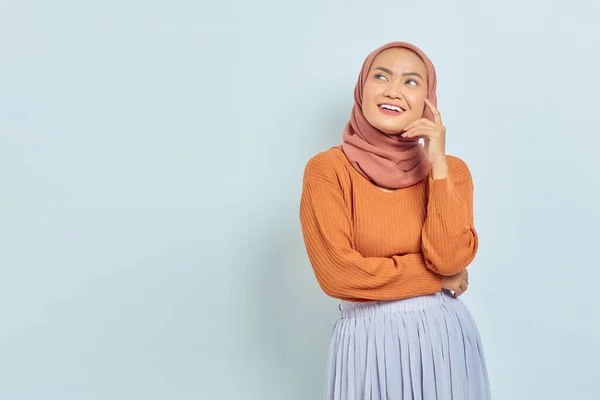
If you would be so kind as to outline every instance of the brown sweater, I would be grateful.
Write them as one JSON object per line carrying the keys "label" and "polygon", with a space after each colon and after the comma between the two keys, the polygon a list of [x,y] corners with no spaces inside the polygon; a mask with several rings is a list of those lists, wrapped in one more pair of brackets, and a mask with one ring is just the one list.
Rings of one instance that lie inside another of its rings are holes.
{"label": "brown sweater", "polygon": [[413,186],[387,193],[375,186],[356,171],[338,147],[318,154],[309,160],[305,169],[300,210],[300,217],[307,253],[320,286],[327,295],[344,300],[359,301],[392,300],[440,292],[443,276],[453,275],[465,269],[475,257],[479,241],[473,223],[473,182],[467,165],[459,158],[447,156],[449,171],[448,178],[434,180],[429,178]]}

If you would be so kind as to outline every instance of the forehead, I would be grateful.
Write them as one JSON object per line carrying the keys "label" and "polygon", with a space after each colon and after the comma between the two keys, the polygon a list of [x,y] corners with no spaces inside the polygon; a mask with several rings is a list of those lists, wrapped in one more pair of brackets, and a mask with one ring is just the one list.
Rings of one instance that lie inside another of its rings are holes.
{"label": "forehead", "polygon": [[391,48],[383,51],[376,56],[371,66],[371,70],[377,67],[384,67],[391,69],[395,72],[417,72],[421,74],[425,77],[427,70],[426,66],[422,59],[415,53],[409,49],[401,48]]}

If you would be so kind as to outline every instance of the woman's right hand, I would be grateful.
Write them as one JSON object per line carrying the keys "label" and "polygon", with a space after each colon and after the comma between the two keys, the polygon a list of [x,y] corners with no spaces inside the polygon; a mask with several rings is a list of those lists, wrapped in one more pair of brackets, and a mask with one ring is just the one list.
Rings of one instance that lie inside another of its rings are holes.
{"label": "woman's right hand", "polygon": [[457,297],[463,294],[468,288],[468,273],[466,269],[453,276],[447,276],[443,278],[442,284],[442,288],[449,290],[454,292],[454,297]]}

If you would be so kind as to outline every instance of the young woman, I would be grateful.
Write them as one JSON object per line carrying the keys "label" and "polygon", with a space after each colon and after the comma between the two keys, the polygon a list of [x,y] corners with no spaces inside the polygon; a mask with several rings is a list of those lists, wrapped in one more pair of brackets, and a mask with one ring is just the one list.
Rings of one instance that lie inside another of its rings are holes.
{"label": "young woman", "polygon": [[468,167],[461,159],[445,154],[445,128],[436,105],[436,76],[433,64],[419,48],[405,42],[392,42],[377,49],[365,59],[354,94],[355,103],[340,146],[320,153],[310,159],[305,169],[300,215],[306,249],[316,277],[325,293],[340,300],[341,317],[336,324],[332,335],[326,391],[326,400],[384,399],[391,400],[423,399],[486,400],[490,398],[488,377],[479,334],[469,312],[458,297],[468,288],[467,267],[476,255],[478,239],[473,220],[473,183]]}

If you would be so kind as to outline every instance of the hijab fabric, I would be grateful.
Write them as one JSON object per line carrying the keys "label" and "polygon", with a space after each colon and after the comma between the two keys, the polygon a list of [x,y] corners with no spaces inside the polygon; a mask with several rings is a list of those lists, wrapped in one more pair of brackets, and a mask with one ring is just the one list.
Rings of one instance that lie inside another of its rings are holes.
{"label": "hijab fabric", "polygon": [[[354,104],[351,113],[351,117],[344,130],[341,148],[352,166],[367,179],[379,186],[390,189],[397,189],[409,187],[421,181],[427,177],[430,169],[423,146],[419,143],[418,138],[403,138],[399,135],[388,135],[372,126],[366,119],[362,111],[363,90],[375,57],[383,51],[390,48],[404,48],[412,51],[418,55],[426,65],[428,89],[427,98],[437,107],[436,84],[436,73],[432,62],[420,49],[413,45],[405,42],[392,42],[375,49],[364,61],[354,92]],[[434,120],[430,109],[426,107],[422,117]]]}

